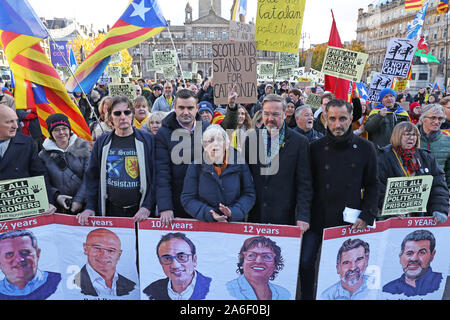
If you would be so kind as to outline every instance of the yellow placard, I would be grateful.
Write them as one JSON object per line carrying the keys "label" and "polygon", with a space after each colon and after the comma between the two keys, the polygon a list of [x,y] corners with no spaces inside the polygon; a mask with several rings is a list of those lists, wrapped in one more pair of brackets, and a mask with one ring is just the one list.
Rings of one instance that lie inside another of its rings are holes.
{"label": "yellow placard", "polygon": [[257,14],[255,28],[255,38],[257,50],[276,51],[281,52],[298,53],[299,46],[302,30],[303,19],[306,0],[258,0]]}

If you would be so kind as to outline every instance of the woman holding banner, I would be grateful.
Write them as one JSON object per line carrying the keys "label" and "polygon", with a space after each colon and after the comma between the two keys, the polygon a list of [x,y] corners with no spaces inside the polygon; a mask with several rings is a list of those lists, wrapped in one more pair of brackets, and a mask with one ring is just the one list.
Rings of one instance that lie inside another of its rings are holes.
{"label": "woman holding banner", "polygon": [[181,202],[186,212],[196,219],[208,222],[221,222],[244,221],[255,203],[256,195],[254,184],[249,168],[239,156],[238,152],[229,146],[229,137],[223,128],[219,125],[211,125],[204,131],[202,139],[204,150],[204,160],[202,164],[190,164],[187,171],[181,196]]}
{"label": "woman holding banner", "polygon": [[394,177],[406,177],[431,175],[433,180],[427,206],[426,213],[411,213],[407,216],[434,216],[438,222],[445,222],[447,218],[449,205],[449,191],[445,179],[445,175],[442,169],[440,169],[434,156],[426,150],[420,149],[420,133],[417,127],[411,122],[401,122],[394,127],[390,141],[392,143],[384,147],[378,155],[379,181],[379,188],[380,194],[379,203],[379,207],[382,208],[387,186],[387,179]]}
{"label": "woman holding banner", "polygon": [[48,130],[50,137],[45,140],[43,144],[43,148],[38,155],[44,163],[50,176],[51,187],[52,191],[51,194],[55,194],[54,202],[57,207],[57,212],[64,213],[75,213],[83,209],[86,199],[85,193],[86,189],[83,179],[89,160],[91,151],[90,142],[76,136],[71,130],[70,122],[65,114],[56,113],[49,116],[46,121]]}

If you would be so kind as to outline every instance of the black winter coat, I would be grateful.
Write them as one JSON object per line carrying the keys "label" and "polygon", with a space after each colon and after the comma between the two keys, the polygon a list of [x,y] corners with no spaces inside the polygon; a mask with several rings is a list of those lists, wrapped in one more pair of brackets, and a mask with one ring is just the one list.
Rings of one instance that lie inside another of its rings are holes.
{"label": "black winter coat", "polygon": [[[427,150],[418,148],[416,154],[421,165],[419,170],[415,175],[433,175],[433,182],[427,206],[427,215],[432,217],[432,213],[435,211],[448,215],[449,201],[449,191],[446,183],[446,179],[444,171],[439,166],[434,156]],[[388,145],[381,149],[378,156],[378,163],[379,207],[382,208],[387,184],[387,179],[391,177],[403,177],[404,174],[396,157],[392,150],[392,145]]]}
{"label": "black winter coat", "polygon": [[377,215],[378,207],[377,168],[376,151],[372,143],[358,136],[354,135],[351,126],[343,137],[334,137],[328,129],[326,136],[311,143],[311,161],[314,195],[311,214],[311,229],[319,233],[325,228],[348,225],[343,219],[343,212],[346,207],[361,210],[359,217],[369,225],[372,225]]}
{"label": "black winter coat", "polygon": [[263,170],[264,166],[261,160],[261,156],[265,151],[259,149],[263,148],[263,137],[260,129],[248,131],[244,148],[246,163],[248,164],[254,180],[256,191],[256,202],[248,217],[248,222],[291,225],[295,225],[297,221],[310,222],[310,210],[312,198],[312,182],[309,155],[309,144],[308,139],[286,126],[285,139],[278,154],[273,161],[272,165],[276,164],[277,158],[279,164],[277,173],[272,175],[264,175]]}

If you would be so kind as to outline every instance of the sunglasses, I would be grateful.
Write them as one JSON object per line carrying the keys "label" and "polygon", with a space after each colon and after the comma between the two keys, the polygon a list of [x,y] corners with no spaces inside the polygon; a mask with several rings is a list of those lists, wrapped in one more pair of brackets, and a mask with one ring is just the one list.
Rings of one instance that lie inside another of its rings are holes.
{"label": "sunglasses", "polygon": [[131,115],[132,111],[130,110],[126,110],[122,111],[116,111],[112,112],[113,115],[117,117],[120,117],[122,113],[126,116],[127,116]]}

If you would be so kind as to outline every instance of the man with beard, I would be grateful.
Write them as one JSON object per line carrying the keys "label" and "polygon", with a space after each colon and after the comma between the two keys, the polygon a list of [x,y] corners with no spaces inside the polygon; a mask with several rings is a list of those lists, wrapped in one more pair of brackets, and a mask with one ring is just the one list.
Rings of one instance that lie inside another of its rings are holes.
{"label": "man with beard", "polygon": [[368,265],[370,252],[369,244],[359,239],[347,239],[342,245],[338,252],[336,264],[336,268],[337,272],[340,277],[340,281],[325,290],[322,294],[321,299],[326,300],[362,300],[375,299],[378,291],[369,289],[367,285],[368,276],[364,275],[365,272]]}
{"label": "man with beard", "polygon": [[433,272],[430,264],[433,260],[436,252],[435,247],[436,241],[432,233],[427,230],[416,230],[405,237],[401,245],[401,251],[399,255],[400,263],[403,270],[403,275],[399,278],[392,281],[383,286],[382,291],[393,294],[403,294],[409,297],[418,295],[423,296],[439,289],[441,282],[443,278],[442,273]]}

